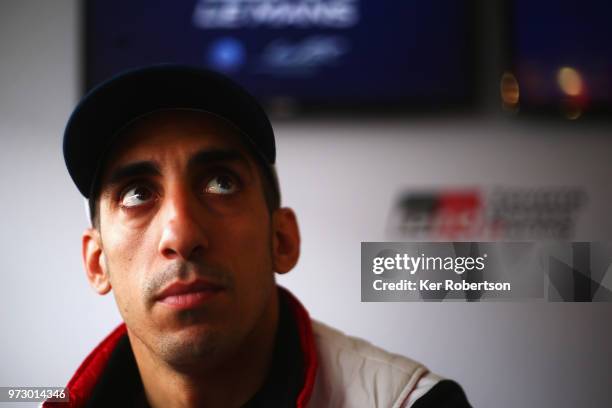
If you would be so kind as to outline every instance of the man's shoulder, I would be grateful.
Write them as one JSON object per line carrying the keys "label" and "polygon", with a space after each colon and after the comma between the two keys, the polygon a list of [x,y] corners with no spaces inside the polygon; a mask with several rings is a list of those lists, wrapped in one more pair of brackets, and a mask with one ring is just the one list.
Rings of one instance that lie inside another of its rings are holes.
{"label": "man's shoulder", "polygon": [[328,363],[341,363],[341,368],[355,368],[355,366],[365,367],[376,373],[387,371],[396,375],[400,375],[407,379],[418,378],[427,372],[427,368],[420,363],[402,355],[394,354],[372,344],[365,340],[348,335],[323,323],[313,320],[312,324],[314,337],[317,344],[319,353],[324,357],[334,356],[331,361],[326,358],[322,361]]}
{"label": "man's shoulder", "polygon": [[[407,357],[389,352],[362,339],[348,335],[313,319],[312,324],[314,338],[317,348],[319,367],[310,406],[369,406],[402,407],[419,406],[414,404],[424,396],[430,396],[431,392],[441,388],[447,389],[450,382],[432,373],[422,364]],[[442,383],[446,387],[439,387]]]}

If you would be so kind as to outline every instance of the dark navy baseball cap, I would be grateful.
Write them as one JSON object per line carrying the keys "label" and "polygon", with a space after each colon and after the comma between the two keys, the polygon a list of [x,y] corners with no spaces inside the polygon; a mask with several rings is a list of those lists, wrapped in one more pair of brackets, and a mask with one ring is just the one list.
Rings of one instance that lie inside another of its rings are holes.
{"label": "dark navy baseball cap", "polygon": [[121,130],[138,118],[156,111],[170,109],[187,109],[203,111],[216,115],[228,121],[239,129],[247,145],[256,155],[259,160],[270,166],[274,166],[276,153],[274,133],[266,113],[254,97],[230,79],[218,73],[203,68],[169,64],[160,64],[123,72],[100,84],[85,95],[76,107],[68,122],[64,133],[63,146],[64,159],[70,175],[83,196],[90,198],[100,169],[110,148],[120,141]]}

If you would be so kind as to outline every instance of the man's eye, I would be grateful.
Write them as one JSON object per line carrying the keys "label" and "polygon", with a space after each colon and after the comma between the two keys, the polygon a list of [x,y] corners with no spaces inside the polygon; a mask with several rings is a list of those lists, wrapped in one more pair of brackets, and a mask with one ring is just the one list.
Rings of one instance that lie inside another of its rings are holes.
{"label": "man's eye", "polygon": [[136,186],[129,188],[122,193],[121,198],[121,206],[127,208],[131,208],[139,206],[145,204],[153,199],[153,195],[152,191],[148,188],[143,186]]}
{"label": "man's eye", "polygon": [[225,174],[223,175],[218,175],[212,178],[206,185],[204,189],[206,193],[217,194],[230,194],[235,193],[238,189],[238,184],[235,178],[230,175]]}

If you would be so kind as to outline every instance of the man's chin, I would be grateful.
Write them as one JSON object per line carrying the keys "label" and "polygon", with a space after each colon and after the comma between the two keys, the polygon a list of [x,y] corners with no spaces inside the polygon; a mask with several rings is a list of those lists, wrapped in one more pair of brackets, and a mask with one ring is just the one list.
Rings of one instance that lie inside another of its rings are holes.
{"label": "man's chin", "polygon": [[161,359],[170,365],[176,368],[183,367],[186,369],[195,367],[199,367],[213,365],[215,361],[219,361],[227,351],[230,342],[227,335],[222,330],[205,325],[189,325],[171,333],[160,336],[157,340],[157,347],[159,351]]}

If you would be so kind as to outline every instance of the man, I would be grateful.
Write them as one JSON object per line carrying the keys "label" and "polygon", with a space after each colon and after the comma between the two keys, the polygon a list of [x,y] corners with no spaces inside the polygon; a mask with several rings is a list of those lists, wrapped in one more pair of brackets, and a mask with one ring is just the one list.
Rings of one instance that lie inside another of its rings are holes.
{"label": "man", "polygon": [[253,97],[226,78],[207,70],[169,65],[161,65],[124,73],[102,84],[85,96],[70,117],[64,136],[64,155],[69,173],[88,202],[92,224],[83,234],[82,253],[89,283],[100,295],[112,291],[124,322],[87,357],[68,384],[71,406],[232,407],[469,407],[459,386],[429,373],[425,367],[409,359],[389,353],[313,321],[298,300],[275,283],[274,273],[288,273],[298,261],[300,237],[294,211],[280,206],[280,193],[276,176],[274,134],[267,117]]}

